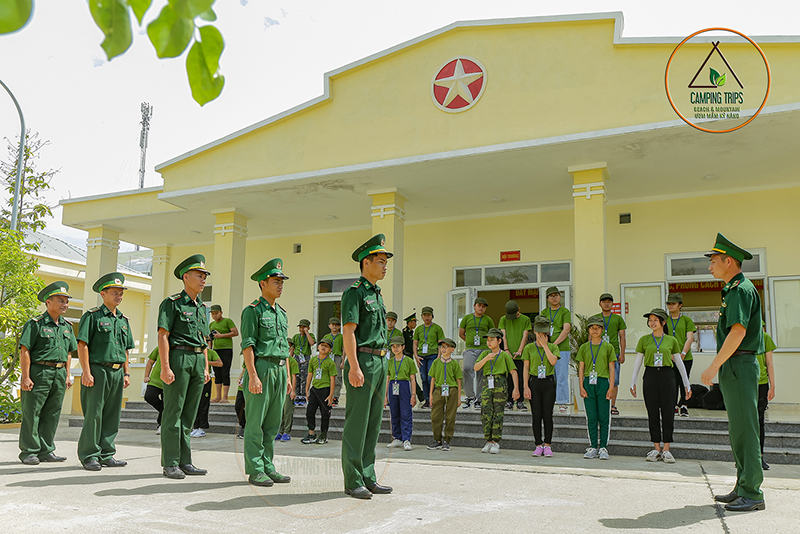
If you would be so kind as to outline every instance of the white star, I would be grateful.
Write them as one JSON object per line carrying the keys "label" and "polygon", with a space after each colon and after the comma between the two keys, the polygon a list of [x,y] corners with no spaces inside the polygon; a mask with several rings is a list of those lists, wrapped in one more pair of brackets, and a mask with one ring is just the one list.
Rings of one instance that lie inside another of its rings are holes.
{"label": "white star", "polygon": [[452,76],[434,81],[434,85],[442,87],[448,88],[448,92],[442,105],[446,107],[458,96],[461,96],[464,100],[470,104],[473,102],[474,98],[468,86],[475,81],[483,77],[483,72],[471,73],[465,73],[461,60],[457,59],[454,73]]}

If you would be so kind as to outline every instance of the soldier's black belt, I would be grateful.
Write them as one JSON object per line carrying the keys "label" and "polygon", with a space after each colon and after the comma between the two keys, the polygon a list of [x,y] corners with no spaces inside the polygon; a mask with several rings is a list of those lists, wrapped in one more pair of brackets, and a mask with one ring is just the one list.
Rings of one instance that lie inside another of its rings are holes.
{"label": "soldier's black belt", "polygon": [[745,355],[751,355],[756,353],[754,351],[736,350],[732,355],[732,356]]}
{"label": "soldier's black belt", "polygon": [[175,345],[170,348],[170,350],[180,350],[189,352],[200,353],[204,351],[204,348],[200,347],[194,347],[182,345]]}
{"label": "soldier's black belt", "polygon": [[373,355],[380,356],[384,356],[388,352],[384,349],[375,349],[367,347],[358,347],[357,351],[363,353],[371,354]]}
{"label": "soldier's black belt", "polygon": [[285,363],[285,358],[283,358],[276,356],[256,356],[256,358],[272,362],[281,365]]}
{"label": "soldier's black belt", "polygon": [[97,364],[100,365],[116,370],[122,368],[124,364],[122,363],[101,362]]}
{"label": "soldier's black belt", "polygon": [[41,361],[37,361],[35,362],[30,362],[32,363],[44,366],[52,367],[57,368],[63,368],[66,366],[66,362],[61,362]]}

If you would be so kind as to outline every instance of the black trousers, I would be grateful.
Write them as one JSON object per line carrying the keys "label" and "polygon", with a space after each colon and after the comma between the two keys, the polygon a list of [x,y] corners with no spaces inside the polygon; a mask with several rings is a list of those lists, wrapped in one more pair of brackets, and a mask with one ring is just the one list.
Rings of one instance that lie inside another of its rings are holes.
{"label": "black trousers", "polygon": [[[516,367],[519,387],[522,391],[523,387],[521,381],[523,376],[524,364],[524,360],[520,359],[518,360],[514,360]],[[507,402],[513,402],[513,379],[510,372],[507,375]],[[519,401],[523,403],[524,399],[521,395],[519,399]],[[520,391],[520,395],[523,392]]]}
{"label": "black trousers", "polygon": [[209,427],[208,418],[210,406],[210,400],[212,384],[210,380],[204,384],[199,405],[198,410],[194,424],[194,428],[208,429]]}
{"label": "black trousers", "polygon": [[237,415],[238,420],[240,428],[244,428],[246,423],[244,405],[245,407],[245,403],[244,394],[243,390],[239,390],[236,397],[235,402],[234,408]]}
{"label": "black trousers", "polygon": [[[678,400],[676,406],[686,406],[686,400],[685,398],[686,392],[679,372],[677,366],[673,367],[675,378],[678,388]],[[684,360],[684,365],[686,370],[687,378],[691,377],[690,376],[690,372],[692,368],[693,360]]]}
{"label": "black trousers", "polygon": [[765,384],[759,384],[758,389],[758,406],[757,404],[758,411],[760,430],[760,442],[762,457],[764,452],[765,432],[765,412],[768,405],[768,401],[769,383]]}
{"label": "black trousers", "polygon": [[154,408],[158,411],[157,424],[160,425],[163,411],[163,389],[148,384],[145,391],[144,400]]}
{"label": "black trousers", "polygon": [[220,358],[223,364],[221,367],[214,367],[214,382],[221,385],[230,386],[231,382],[230,377],[230,373],[233,355],[233,349],[218,349],[216,351]]}
{"label": "black trousers", "polygon": [[[531,393],[532,427],[536,446],[540,445],[544,443],[552,443],[553,429],[553,410],[556,398],[556,385],[554,376],[551,375],[541,380],[535,376],[529,377],[529,386]],[[544,423],[544,439],[542,439],[542,423]]]}
{"label": "black trousers", "polygon": [[320,430],[323,432],[328,432],[331,410],[325,399],[330,395],[330,387],[323,388],[319,389],[312,387],[309,392],[308,403],[306,413],[308,429],[315,430],[315,420],[317,408],[321,415],[321,425]]}
{"label": "black trousers", "polygon": [[643,380],[643,395],[648,414],[650,435],[652,443],[672,443],[673,439],[675,401],[677,394],[677,387],[674,373],[670,367],[646,367]]}

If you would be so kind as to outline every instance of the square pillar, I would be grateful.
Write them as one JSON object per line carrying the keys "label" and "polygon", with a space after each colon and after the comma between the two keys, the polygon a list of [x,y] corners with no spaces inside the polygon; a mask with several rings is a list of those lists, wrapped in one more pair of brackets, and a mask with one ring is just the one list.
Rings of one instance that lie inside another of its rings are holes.
{"label": "square pillar", "polygon": [[83,312],[103,303],[100,295],[92,290],[92,286],[96,280],[105,274],[117,271],[119,243],[119,231],[105,226],[88,229],[87,246],[87,251],[83,300]]}
{"label": "square pillar", "polygon": [[381,288],[387,311],[395,311],[401,319],[403,315],[403,274],[404,252],[404,226],[405,216],[404,205],[407,199],[395,189],[366,192],[372,199],[371,215],[372,219],[372,235],[381,233],[385,235],[387,249],[393,253],[393,257],[389,262],[386,278],[378,284]]}
{"label": "square pillar", "polygon": [[170,269],[170,245],[166,244],[153,247],[150,302],[149,311],[146,321],[146,344],[142,351],[145,356],[154,350],[157,346],[157,334],[158,310],[161,303],[168,295],[167,292],[169,285],[168,279],[172,276]]}
{"label": "square pillar", "polygon": [[606,228],[605,206],[606,202],[605,183],[609,177],[606,162],[586,165],[574,166],[567,168],[573,180],[574,222],[574,237],[575,249],[573,271],[573,282],[574,286],[572,307],[574,312],[585,314],[593,314],[597,312],[599,295],[607,291],[608,281],[607,273]]}

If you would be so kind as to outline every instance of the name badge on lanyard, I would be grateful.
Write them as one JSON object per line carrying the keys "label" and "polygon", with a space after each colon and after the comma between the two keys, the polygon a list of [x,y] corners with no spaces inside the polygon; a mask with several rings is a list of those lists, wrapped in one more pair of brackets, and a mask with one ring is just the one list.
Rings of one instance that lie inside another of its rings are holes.
{"label": "name badge on lanyard", "polygon": [[315,375],[315,379],[320,380],[318,379],[322,379],[322,368],[320,367],[316,369]]}
{"label": "name badge on lanyard", "polygon": [[298,358],[298,362],[301,364],[305,363],[305,356],[301,353]]}
{"label": "name badge on lanyard", "polygon": [[423,355],[427,355],[428,353],[428,345],[429,344],[425,343],[422,346],[422,351]]}
{"label": "name badge on lanyard", "polygon": [[606,332],[602,337],[602,341],[605,342],[610,343],[610,338],[608,334]]}
{"label": "name badge on lanyard", "polygon": [[480,336],[476,334],[474,337],[474,344],[475,346],[479,346],[480,344]]}
{"label": "name badge on lanyard", "polygon": [[490,389],[494,389],[495,385],[494,380],[495,376],[491,375],[487,377],[487,388]]}
{"label": "name badge on lanyard", "polygon": [[596,362],[598,357],[600,353],[600,348],[598,348],[598,355],[595,357],[593,350],[593,345],[590,340],[589,344],[592,360],[592,370],[589,375],[589,385],[596,385],[597,383],[598,374],[596,371]]}
{"label": "name badge on lanyard", "polygon": [[542,379],[546,378],[546,366],[544,365],[539,365],[537,369],[537,378]]}
{"label": "name badge on lanyard", "polygon": [[479,346],[480,344],[480,339],[481,339],[479,334],[480,330],[480,325],[482,321],[483,317],[483,315],[478,322],[475,321],[475,317],[473,314],[473,323],[477,323],[475,324],[476,332],[474,338],[474,346]]}
{"label": "name badge on lanyard", "polygon": [[441,395],[444,397],[448,397],[449,395],[449,385],[445,383],[441,387]]}
{"label": "name badge on lanyard", "polygon": [[664,358],[663,357],[663,353],[659,352],[654,353],[654,366],[657,367],[662,367]]}
{"label": "name badge on lanyard", "polygon": [[598,376],[597,372],[593,370],[593,371],[590,372],[589,377],[589,384],[593,385],[597,385]]}
{"label": "name badge on lanyard", "polygon": [[399,396],[400,392],[400,383],[397,381],[393,381],[392,386],[392,394],[395,396]]}

